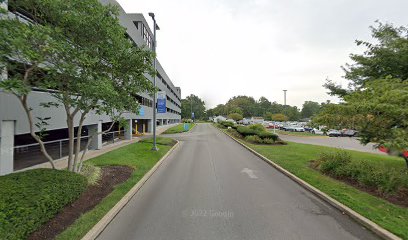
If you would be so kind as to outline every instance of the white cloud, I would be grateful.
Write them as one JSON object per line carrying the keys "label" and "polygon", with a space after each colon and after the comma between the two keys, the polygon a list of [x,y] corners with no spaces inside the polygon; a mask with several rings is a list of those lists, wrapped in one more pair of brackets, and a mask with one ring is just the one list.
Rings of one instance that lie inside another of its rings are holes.
{"label": "white cloud", "polygon": [[202,1],[180,0],[169,1],[163,0],[117,0],[127,12],[141,12],[147,16],[147,12],[154,11],[161,29],[158,33],[158,58],[175,85],[181,86],[183,98],[192,93],[204,99],[208,107],[213,107],[217,104],[224,103],[233,95],[248,95],[257,98],[264,96],[272,101],[283,102],[282,89],[288,89],[288,104],[300,106],[307,100],[322,102],[328,99],[337,100],[325,94],[326,90],[322,86],[327,76],[338,83],[347,83],[342,77],[343,73],[339,67],[349,61],[348,54],[362,51],[354,46],[354,39],[367,39],[371,36],[368,27],[377,19],[401,25],[408,23],[408,16],[404,10],[408,9],[408,1],[400,0],[379,1],[363,0],[338,0],[334,1],[320,0],[212,0]]}

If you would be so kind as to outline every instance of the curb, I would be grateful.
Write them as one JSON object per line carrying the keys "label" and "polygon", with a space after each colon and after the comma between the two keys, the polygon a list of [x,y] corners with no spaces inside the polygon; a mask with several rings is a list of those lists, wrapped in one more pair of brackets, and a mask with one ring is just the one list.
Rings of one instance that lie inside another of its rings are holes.
{"label": "curb", "polygon": [[96,239],[99,235],[113,219],[127,204],[131,199],[141,188],[160,166],[164,161],[174,150],[179,144],[179,141],[175,140],[177,141],[175,145],[143,176],[143,178],[138,181],[135,186],[133,186],[129,192],[123,196],[121,200],[118,201],[114,207],[110,210],[101,218],[97,224],[92,227],[82,239],[83,240],[92,240]]}
{"label": "curb", "polygon": [[288,171],[279,165],[275,163],[246,145],[234,137],[216,127],[220,131],[228,136],[236,142],[251,152],[282,173],[297,183],[301,186],[317,196],[332,206],[336,208],[356,221],[380,237],[384,239],[391,240],[403,240],[397,236],[385,229],[363,216],[341,203],[319,190],[303,180]]}

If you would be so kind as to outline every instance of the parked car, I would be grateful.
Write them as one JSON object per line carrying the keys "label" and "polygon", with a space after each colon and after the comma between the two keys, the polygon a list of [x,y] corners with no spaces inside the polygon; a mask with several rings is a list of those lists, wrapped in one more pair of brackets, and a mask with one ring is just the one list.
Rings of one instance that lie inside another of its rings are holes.
{"label": "parked car", "polygon": [[357,131],[352,129],[345,129],[341,130],[341,136],[352,137],[353,137],[357,135]]}
{"label": "parked car", "polygon": [[304,131],[309,132],[310,132],[314,129],[313,128],[306,126],[304,127]]}
{"label": "parked car", "polygon": [[295,132],[303,132],[306,130],[302,127],[298,126],[295,126],[293,127]]}
{"label": "parked car", "polygon": [[311,131],[311,133],[318,135],[324,135],[324,132],[323,131],[316,128],[313,128]]}
{"label": "parked car", "polygon": [[341,132],[339,130],[331,129],[327,132],[327,135],[330,137],[337,137],[341,136]]}

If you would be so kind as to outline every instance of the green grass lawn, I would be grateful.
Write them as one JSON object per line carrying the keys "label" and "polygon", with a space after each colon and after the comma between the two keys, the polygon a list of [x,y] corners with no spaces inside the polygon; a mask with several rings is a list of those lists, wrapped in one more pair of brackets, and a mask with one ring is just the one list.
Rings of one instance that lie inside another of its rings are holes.
{"label": "green grass lawn", "polygon": [[[309,137],[314,136],[314,137],[318,136],[323,137],[322,135],[319,135],[308,132],[292,132],[288,131],[276,130],[276,134],[281,135],[299,136],[305,137]],[[273,132],[273,129],[267,129],[272,132]]]}
{"label": "green grass lawn", "polygon": [[[309,162],[318,158],[320,152],[335,151],[335,148],[289,142],[288,145],[279,145],[271,146],[250,144],[245,142],[245,144],[261,154],[327,194],[342,203],[386,229],[403,238],[408,240],[408,208],[401,207],[390,203],[385,200],[378,198],[344,183],[324,175],[317,171],[309,167]],[[352,158],[358,160],[371,161],[381,165],[387,168],[397,168],[402,169],[406,167],[404,162],[401,158],[347,150],[352,156]]]}
{"label": "green grass lawn", "polygon": [[[182,124],[179,124],[175,126],[170,128],[163,132],[163,134],[172,134],[185,132],[184,127],[184,123],[180,123]],[[188,127],[188,131],[192,129],[195,125],[195,123],[187,123],[189,128]]]}
{"label": "green grass lawn", "polygon": [[76,239],[80,239],[106,214],[131,188],[157,163],[170,149],[175,142],[171,139],[157,138],[157,142],[159,150],[158,152],[151,151],[152,145],[148,139],[137,143],[131,144],[92,159],[86,162],[98,166],[103,166],[122,165],[129,166],[135,169],[130,178],[125,182],[117,186],[110,195],[105,198],[92,210],[86,213],[76,220],[75,223],[57,237],[57,239],[64,239],[69,240]]}

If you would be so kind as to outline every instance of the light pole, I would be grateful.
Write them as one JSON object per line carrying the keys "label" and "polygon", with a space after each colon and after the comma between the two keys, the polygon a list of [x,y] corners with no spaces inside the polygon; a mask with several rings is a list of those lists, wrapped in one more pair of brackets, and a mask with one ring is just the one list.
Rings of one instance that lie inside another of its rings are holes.
{"label": "light pole", "polygon": [[284,94],[284,106],[286,106],[286,96],[287,90],[283,90]]}
{"label": "light pole", "polygon": [[156,95],[156,30],[160,30],[160,29],[157,24],[155,18],[155,14],[151,12],[147,14],[153,19],[153,39],[152,48],[154,55],[153,67],[155,72],[153,79],[154,90],[153,103],[153,145],[152,150],[154,151],[158,151],[158,149],[156,143],[156,97],[157,93]]}
{"label": "light pole", "polygon": [[191,96],[190,105],[191,115],[190,115],[193,122],[194,122],[193,117],[193,99],[191,94],[190,98]]}

